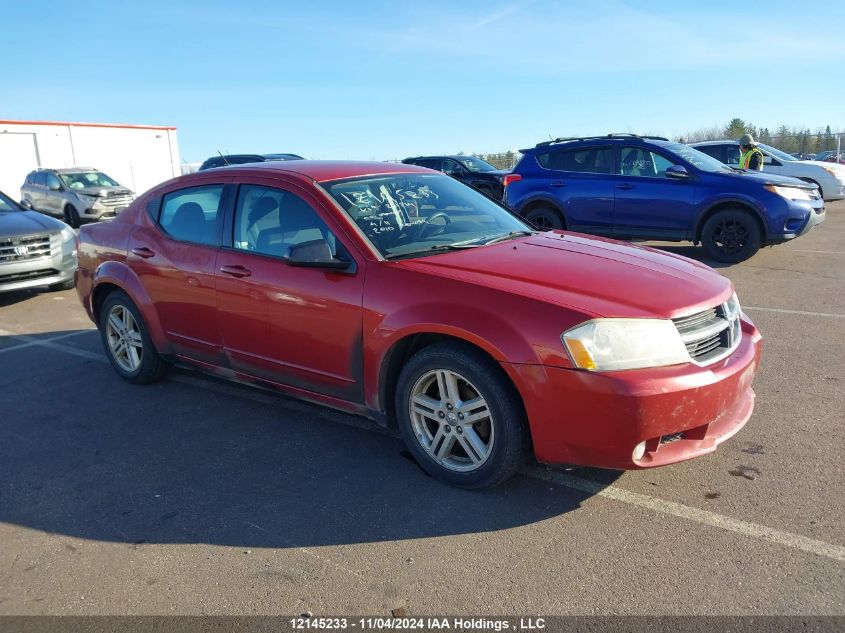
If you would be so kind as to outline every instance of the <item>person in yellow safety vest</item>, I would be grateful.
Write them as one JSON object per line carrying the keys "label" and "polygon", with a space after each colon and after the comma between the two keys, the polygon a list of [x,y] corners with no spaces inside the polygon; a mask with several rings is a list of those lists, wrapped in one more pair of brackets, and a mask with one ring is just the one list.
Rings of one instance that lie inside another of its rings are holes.
{"label": "person in yellow safety vest", "polygon": [[763,171],[764,154],[756,147],[756,143],[751,134],[745,133],[739,141],[740,151],[741,152],[739,166],[742,169],[756,170]]}

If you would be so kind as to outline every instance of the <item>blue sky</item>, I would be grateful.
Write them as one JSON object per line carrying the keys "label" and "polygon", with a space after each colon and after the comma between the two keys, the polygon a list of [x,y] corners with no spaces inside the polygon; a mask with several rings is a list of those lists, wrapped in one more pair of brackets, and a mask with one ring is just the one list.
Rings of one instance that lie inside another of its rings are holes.
{"label": "blue sky", "polygon": [[723,124],[735,115],[771,129],[780,124],[845,130],[845,51],[841,27],[845,21],[845,2],[805,0],[798,5],[787,1],[631,2],[569,2],[554,0],[299,1],[183,2],[148,0],[141,2],[50,2],[6,4],[0,75],[0,118],[177,125],[183,160],[198,161],[218,152],[291,151],[315,158],[389,159],[416,154],[465,151],[490,152],[524,147],[552,136],[628,132],[675,134]]}

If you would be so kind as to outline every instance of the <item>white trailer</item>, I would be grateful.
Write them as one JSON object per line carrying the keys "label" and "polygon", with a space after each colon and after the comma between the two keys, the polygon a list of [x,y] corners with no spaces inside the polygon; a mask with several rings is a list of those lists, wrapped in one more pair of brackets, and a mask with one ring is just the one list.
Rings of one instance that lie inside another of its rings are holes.
{"label": "white trailer", "polygon": [[139,194],[153,186],[182,173],[175,127],[163,126],[0,120],[0,189],[14,199],[19,199],[21,186],[27,173],[37,168],[91,167],[102,171]]}

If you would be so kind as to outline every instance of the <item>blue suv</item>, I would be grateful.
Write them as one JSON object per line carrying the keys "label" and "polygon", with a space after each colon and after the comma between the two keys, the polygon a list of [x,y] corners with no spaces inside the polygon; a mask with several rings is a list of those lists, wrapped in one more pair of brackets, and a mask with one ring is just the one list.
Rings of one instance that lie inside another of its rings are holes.
{"label": "blue suv", "polygon": [[734,263],[750,258],[760,247],[793,239],[807,232],[825,219],[824,204],[815,185],[787,177],[732,168],[693,148],[664,138],[625,134],[582,138],[563,138],[541,143],[532,148],[521,150],[524,156],[511,174],[504,178],[506,204],[540,229],[564,229],[623,239],[690,241],[701,244],[707,256],[719,262]]}

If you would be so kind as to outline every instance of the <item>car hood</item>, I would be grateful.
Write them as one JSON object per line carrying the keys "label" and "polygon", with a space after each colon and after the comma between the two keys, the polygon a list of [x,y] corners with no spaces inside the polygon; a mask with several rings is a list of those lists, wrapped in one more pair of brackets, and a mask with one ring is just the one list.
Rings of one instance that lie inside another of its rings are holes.
{"label": "car hood", "polygon": [[726,172],[722,175],[729,177],[739,177],[748,180],[748,179],[760,182],[762,184],[770,184],[811,189],[815,188],[815,185],[790,176],[786,176],[770,173],[763,171],[750,170],[745,172],[737,171],[730,173]]}
{"label": "car hood", "polygon": [[731,297],[732,283],[708,266],[687,258],[649,248],[574,233],[555,231],[542,233],[493,245],[398,261],[396,265],[422,272],[460,280],[579,310],[596,316],[619,317],[673,318],[686,315],[717,305]]}
{"label": "car hood", "polygon": [[15,237],[47,232],[56,232],[67,226],[60,221],[37,212],[31,211],[11,211],[9,212],[0,212],[0,238]]}
{"label": "car hood", "polygon": [[75,193],[93,196],[98,196],[101,192],[112,193],[123,195],[131,194],[131,192],[128,188],[121,186],[94,186],[69,190]]}

